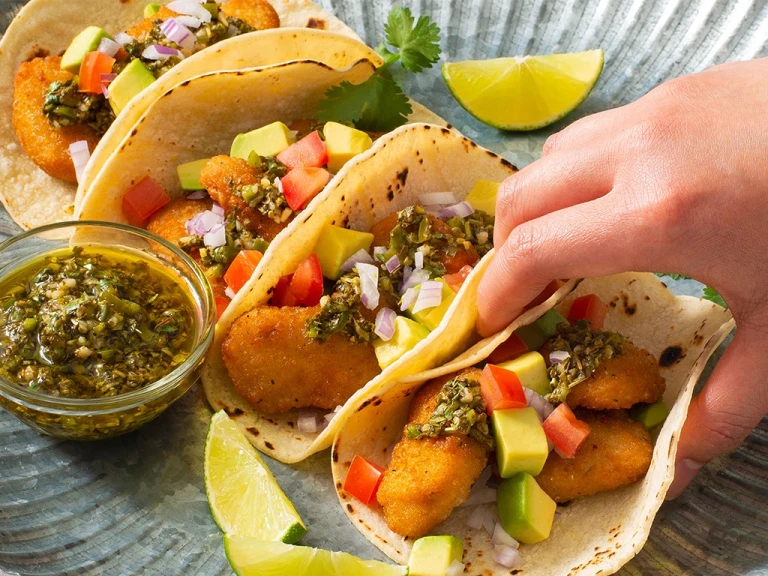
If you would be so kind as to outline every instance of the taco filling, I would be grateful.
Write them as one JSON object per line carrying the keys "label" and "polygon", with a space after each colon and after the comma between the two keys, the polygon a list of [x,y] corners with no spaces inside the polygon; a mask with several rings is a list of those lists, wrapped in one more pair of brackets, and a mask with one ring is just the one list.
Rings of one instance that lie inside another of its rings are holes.
{"label": "taco filling", "polygon": [[[252,309],[235,320],[222,345],[222,357],[236,391],[261,413],[278,414],[297,408],[332,409],[343,404],[359,389],[417,345],[439,326],[470,271],[492,247],[494,216],[473,207],[469,201],[457,202],[452,193],[431,193],[420,196],[423,205],[411,205],[384,218],[366,232],[329,224],[322,230],[312,253],[291,275],[283,276],[271,292],[270,305]],[[306,418],[298,417],[303,432],[319,432],[323,424],[310,412]]]}
{"label": "taco filling", "polygon": [[[619,333],[601,329],[607,308],[594,294],[575,299],[566,318],[553,309],[532,324],[519,329],[484,367],[469,368],[425,383],[414,396],[400,440],[394,445],[386,469],[357,455],[350,465],[342,490],[369,506],[380,506],[386,526],[401,536],[417,539],[428,535],[460,506],[474,507],[466,522],[470,528],[487,530],[493,541],[495,562],[509,569],[519,562],[518,544],[535,544],[549,537],[558,504],[623,487],[641,480],[650,468],[654,439],[667,414],[662,398],[666,383],[659,371],[658,361]],[[420,562],[423,548],[455,545],[455,537],[430,537],[429,544],[414,542],[410,563]],[[461,562],[461,540],[458,553],[451,556]]]}
{"label": "taco filling", "polygon": [[21,64],[14,80],[13,126],[23,149],[30,159],[49,175],[65,181],[76,182],[78,171],[87,161],[88,155],[131,99],[184,59],[220,41],[253,31],[280,27],[279,18],[272,5],[264,0],[230,0],[201,3],[182,0],[163,6],[151,4],[146,7],[143,21],[113,36],[97,26],[90,26],[76,36],[62,56],[38,57]]}

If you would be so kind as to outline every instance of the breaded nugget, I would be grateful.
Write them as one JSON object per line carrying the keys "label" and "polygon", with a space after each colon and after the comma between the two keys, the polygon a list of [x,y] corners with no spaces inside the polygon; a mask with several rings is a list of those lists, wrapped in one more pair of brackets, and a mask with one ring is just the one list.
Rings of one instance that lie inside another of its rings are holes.
{"label": "breaded nugget", "polygon": [[622,353],[610,359],[597,369],[590,378],[572,388],[569,392],[566,401],[571,408],[579,407],[600,410],[627,409],[640,402],[652,404],[661,398],[665,390],[665,380],[660,374],[657,360],[645,350],[637,347],[629,341],[622,345]]}
{"label": "breaded nugget", "polygon": [[68,151],[70,144],[85,139],[88,143],[88,148],[92,153],[100,138],[96,131],[88,125],[76,124],[59,128],[52,126],[43,112],[44,96],[51,83],[57,81],[64,82],[72,78],[72,74],[60,68],[62,58],[55,56],[48,56],[44,58],[36,58],[20,65],[15,77],[12,113],[12,121],[15,132],[25,153],[35,164],[52,177],[74,183],[77,181],[74,165]]}
{"label": "breaded nugget", "polygon": [[228,0],[222,5],[221,9],[225,16],[238,18],[246,22],[257,30],[262,30],[280,27],[280,20],[276,11],[270,3],[264,0]]}
{"label": "breaded nugget", "polygon": [[127,29],[125,33],[134,38],[140,41],[144,41],[151,30],[152,30],[154,21],[159,20],[164,21],[179,15],[179,14],[174,11],[169,9],[165,6],[162,6],[155,14],[148,18],[146,18],[137,24]]}
{"label": "breaded nugget", "polygon": [[306,337],[306,322],[320,311],[319,306],[309,308],[264,306],[254,309],[240,317],[234,322],[222,345],[222,356],[236,391],[258,410],[268,414],[283,413],[293,408],[314,407],[330,410],[344,403],[355,392],[381,372],[373,347],[370,343],[353,343],[340,333],[334,334],[324,343]]}
{"label": "breaded nugget", "polygon": [[[433,528],[449,517],[454,508],[466,500],[472,486],[488,463],[488,450],[473,438],[461,435],[411,440],[403,435],[402,439],[397,443],[377,494],[378,501],[383,507],[386,522],[389,528],[400,535],[417,538],[429,533]],[[459,374],[453,374],[427,382],[416,394],[410,408],[408,423],[425,423],[436,408],[436,396],[446,382]],[[470,369],[462,373],[474,373],[479,378],[480,370]]]}
{"label": "breaded nugget", "polygon": [[253,209],[239,196],[234,192],[240,187],[261,182],[262,176],[258,170],[250,166],[246,160],[223,155],[219,155],[212,158],[203,168],[200,175],[200,182],[210,195],[225,211],[228,215],[236,214],[241,221],[249,220],[249,229],[267,241],[273,240],[275,236],[287,226],[291,219],[279,223]]}
{"label": "breaded nugget", "polygon": [[[474,247],[470,246],[469,249],[459,249],[453,257],[446,254],[441,254],[439,259],[446,268],[448,274],[456,273],[466,265],[473,265],[480,259]],[[390,235],[398,220],[397,212],[394,212],[374,225],[370,231],[374,236],[373,246],[382,246],[389,247],[390,243]],[[448,225],[434,216],[428,215],[434,231],[446,234],[452,234],[451,229]]]}
{"label": "breaded nugget", "polygon": [[190,200],[183,198],[177,198],[168,203],[165,207],[153,215],[147,224],[147,230],[177,245],[179,240],[188,235],[185,226],[186,222],[202,212],[211,209],[212,201],[208,199]]}
{"label": "breaded nugget", "polygon": [[575,415],[590,426],[590,433],[572,459],[561,458],[555,451],[551,452],[542,471],[536,478],[542,489],[559,504],[576,498],[608,491],[631,484],[641,479],[648,470],[652,459],[653,447],[649,434],[641,424],[630,419],[626,411],[594,411],[578,410]]}

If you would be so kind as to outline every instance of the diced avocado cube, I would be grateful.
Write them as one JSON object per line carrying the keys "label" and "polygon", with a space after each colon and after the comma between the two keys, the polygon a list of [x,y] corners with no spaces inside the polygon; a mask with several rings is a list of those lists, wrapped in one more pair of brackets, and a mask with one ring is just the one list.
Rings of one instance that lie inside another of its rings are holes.
{"label": "diced avocado cube", "polygon": [[456,296],[456,293],[441,279],[435,280],[442,283],[442,299],[440,305],[434,307],[421,310],[413,314],[412,310],[415,304],[408,310],[408,315],[413,319],[427,327],[430,331],[435,329],[441,322]]}
{"label": "diced avocado cube", "polygon": [[326,143],[326,149],[328,157],[328,170],[336,174],[351,158],[369,149],[372,145],[372,139],[367,133],[345,125],[333,122],[329,122],[325,124],[323,131]]}
{"label": "diced avocado cube", "polygon": [[276,156],[291,145],[295,140],[294,136],[290,129],[283,123],[278,121],[246,133],[241,133],[235,138],[231,147],[230,156],[248,160],[252,152],[255,152],[261,156]]}
{"label": "diced avocado cube", "polygon": [[74,74],[78,74],[82,62],[87,53],[96,51],[103,38],[112,38],[103,28],[95,26],[89,26],[74,38],[63,55],[61,62],[61,69],[66,70]]}
{"label": "diced avocado cube", "polygon": [[153,17],[160,10],[161,6],[159,3],[151,3],[146,5],[144,9],[143,15],[145,19]]}
{"label": "diced avocado cube", "polygon": [[155,81],[155,76],[144,65],[139,58],[130,62],[109,86],[109,102],[115,114],[118,115],[129,103],[132,99]]}
{"label": "diced avocado cube", "polygon": [[527,346],[529,350],[539,350],[548,339],[555,335],[557,326],[562,323],[568,323],[566,318],[556,310],[549,310],[540,318],[531,324],[520,328],[515,332]]}
{"label": "diced avocado cube", "polygon": [[500,183],[486,180],[479,180],[465,200],[470,203],[475,210],[481,210],[491,215],[495,215],[495,208],[497,195]]}
{"label": "diced avocado cube", "polygon": [[520,472],[526,472],[534,476],[539,474],[543,468],[549,454],[547,438],[535,409],[529,407],[516,409],[494,410],[492,414],[492,421],[496,445],[496,451],[499,471],[502,478],[508,478]]}
{"label": "diced avocado cube", "polygon": [[393,336],[390,340],[386,341],[377,338],[374,342],[374,348],[380,367],[384,369],[393,363],[406,353],[412,349],[422,340],[427,337],[430,332],[426,327],[414,321],[402,316],[397,316],[395,323],[395,331]]}
{"label": "diced avocado cube", "polygon": [[525,544],[534,544],[548,538],[554,519],[556,508],[556,503],[541,488],[530,474],[524,472],[502,482],[497,493],[497,500],[498,510],[502,526],[507,533],[515,539]]}
{"label": "diced avocado cube", "polygon": [[177,166],[177,172],[181,186],[183,190],[200,190],[204,188],[200,181],[200,175],[203,168],[210,161],[207,158],[194,161]]}
{"label": "diced avocado cube", "polygon": [[349,229],[333,225],[327,225],[322,230],[315,248],[324,276],[335,281],[341,276],[341,266],[354,254],[362,249],[369,251],[374,238],[373,234]]}
{"label": "diced avocado cube", "polygon": [[459,537],[445,535],[426,536],[419,539],[414,542],[408,562],[409,576],[445,576],[449,566],[456,560],[461,562],[463,555],[463,542]]}
{"label": "diced avocado cube", "polygon": [[512,360],[499,364],[499,367],[514,372],[517,376],[523,386],[543,396],[550,393],[551,389],[549,376],[543,356],[539,353],[534,351],[526,353]]}
{"label": "diced avocado cube", "polygon": [[630,411],[631,418],[640,423],[649,431],[662,425],[666,419],[669,413],[668,409],[662,399],[652,404],[638,404],[632,407]]}

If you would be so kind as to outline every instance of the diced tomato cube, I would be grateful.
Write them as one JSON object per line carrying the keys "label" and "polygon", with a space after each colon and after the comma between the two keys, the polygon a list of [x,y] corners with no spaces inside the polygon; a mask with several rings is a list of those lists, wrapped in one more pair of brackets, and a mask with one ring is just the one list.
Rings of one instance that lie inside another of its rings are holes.
{"label": "diced tomato cube", "polygon": [[343,486],[344,491],[357,499],[366,505],[371,504],[375,499],[378,488],[383,478],[384,468],[383,468],[356,454],[352,461]]}
{"label": "diced tomato cube", "polygon": [[261,260],[263,255],[260,251],[254,250],[242,250],[237,255],[228,268],[224,276],[224,280],[228,286],[233,292],[238,293],[252,276]]}
{"label": "diced tomato cube", "polygon": [[580,320],[587,320],[590,324],[590,328],[594,330],[598,330],[603,328],[604,322],[608,307],[595,294],[590,294],[576,299],[572,304],[568,315],[568,319],[573,322]]}
{"label": "diced tomato cube", "polygon": [[473,267],[469,265],[464,265],[458,272],[451,274],[447,274],[442,277],[443,281],[455,292],[458,293],[465,280],[472,271]]}
{"label": "diced tomato cube", "polygon": [[509,338],[495,349],[489,356],[488,361],[494,364],[499,364],[516,358],[523,355],[529,351],[527,346],[517,334],[513,333]]}
{"label": "diced tomato cube", "polygon": [[117,62],[121,62],[126,59],[129,55],[125,48],[121,46],[117,51],[114,57]]}
{"label": "diced tomato cube", "polygon": [[524,310],[530,309],[543,303],[549,299],[564,283],[562,280],[553,280],[526,306],[525,306]]}
{"label": "diced tomato cube", "polygon": [[567,404],[561,403],[545,420],[542,425],[546,435],[552,441],[558,454],[564,458],[573,458],[581,445],[590,433],[590,426],[585,422],[578,420],[575,415]]}
{"label": "diced tomato cube", "polygon": [[481,374],[480,380],[481,394],[487,405],[487,412],[490,416],[494,410],[498,410],[527,407],[527,402],[523,387],[518,377],[515,373],[491,364],[487,364]]}
{"label": "diced tomato cube", "polygon": [[116,60],[107,54],[99,51],[95,51],[87,53],[82,62],[79,73],[79,91],[89,93],[101,93],[101,74],[111,74],[113,66]]}
{"label": "diced tomato cube", "polygon": [[217,321],[219,320],[227,308],[231,300],[223,296],[216,296],[215,299],[216,311],[216,315]]}
{"label": "diced tomato cube", "polygon": [[146,176],[125,192],[122,201],[122,207],[123,213],[130,224],[139,227],[145,227],[148,219],[155,213],[165,206],[170,200],[169,196],[161,186],[149,176]]}
{"label": "diced tomato cube", "polygon": [[318,256],[314,252],[298,266],[291,280],[290,289],[297,304],[308,307],[317,305],[319,303],[323,293],[323,279],[322,270]]}
{"label": "diced tomato cube", "polygon": [[297,303],[293,295],[289,289],[293,275],[291,274],[280,278],[273,291],[271,299],[271,305],[279,307],[288,306],[295,306]]}
{"label": "diced tomato cube", "polygon": [[298,167],[288,172],[281,180],[284,194],[290,208],[294,210],[300,210],[324,188],[331,178],[331,174],[326,170],[322,168],[310,167]]}
{"label": "diced tomato cube", "polygon": [[292,170],[300,167],[321,167],[327,165],[328,159],[325,144],[320,137],[318,131],[316,130],[290,146],[277,155],[277,159],[287,167]]}

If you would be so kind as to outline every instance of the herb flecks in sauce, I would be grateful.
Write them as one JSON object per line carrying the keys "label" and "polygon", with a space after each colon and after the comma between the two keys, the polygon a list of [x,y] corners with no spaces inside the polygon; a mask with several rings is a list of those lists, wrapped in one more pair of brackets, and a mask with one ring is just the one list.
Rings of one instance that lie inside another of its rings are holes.
{"label": "herb flecks in sauce", "polygon": [[190,297],[183,288],[158,266],[147,260],[116,251],[75,248],[48,255],[17,272],[0,291],[0,374],[19,385],[50,395],[77,398],[94,398],[112,396],[140,389],[160,379],[185,361],[190,352],[194,336],[193,313]]}
{"label": "herb flecks in sauce", "polygon": [[488,425],[487,406],[480,393],[480,384],[476,379],[466,376],[459,376],[448,381],[436,396],[436,408],[426,423],[417,423],[406,425],[405,434],[408,439],[415,440],[423,438],[434,438],[446,435],[467,435],[484,445],[491,451],[494,447],[494,441]]}
{"label": "herb flecks in sauce", "polygon": [[546,398],[551,402],[560,403],[565,402],[570,389],[586,380],[602,365],[609,359],[622,353],[622,346],[627,339],[615,332],[596,330],[591,330],[587,321],[582,320],[575,322],[574,327],[564,323],[558,326],[556,335],[549,341],[548,345],[551,351],[566,351],[570,356],[564,361],[550,365],[549,374],[552,387],[552,391]]}
{"label": "herb flecks in sauce", "polygon": [[480,257],[488,253],[493,247],[493,236],[495,217],[481,210],[475,210],[475,212],[467,217],[463,218],[456,216],[445,222],[450,226],[455,237],[469,242],[474,246]]}
{"label": "herb flecks in sauce", "polygon": [[64,82],[53,82],[44,97],[43,112],[54,126],[59,127],[68,126],[74,124],[87,124],[99,134],[104,134],[115,119],[115,115],[105,97],[101,94],[92,94],[79,91],[78,76],[74,77]]}
{"label": "herb flecks in sauce", "polygon": [[252,152],[248,160],[249,164],[261,173],[261,179],[258,183],[235,187],[234,182],[229,185],[235,194],[241,197],[250,208],[257,211],[278,223],[282,223],[288,220],[294,211],[289,207],[279,179],[287,173],[287,167],[272,156],[264,157]]}

